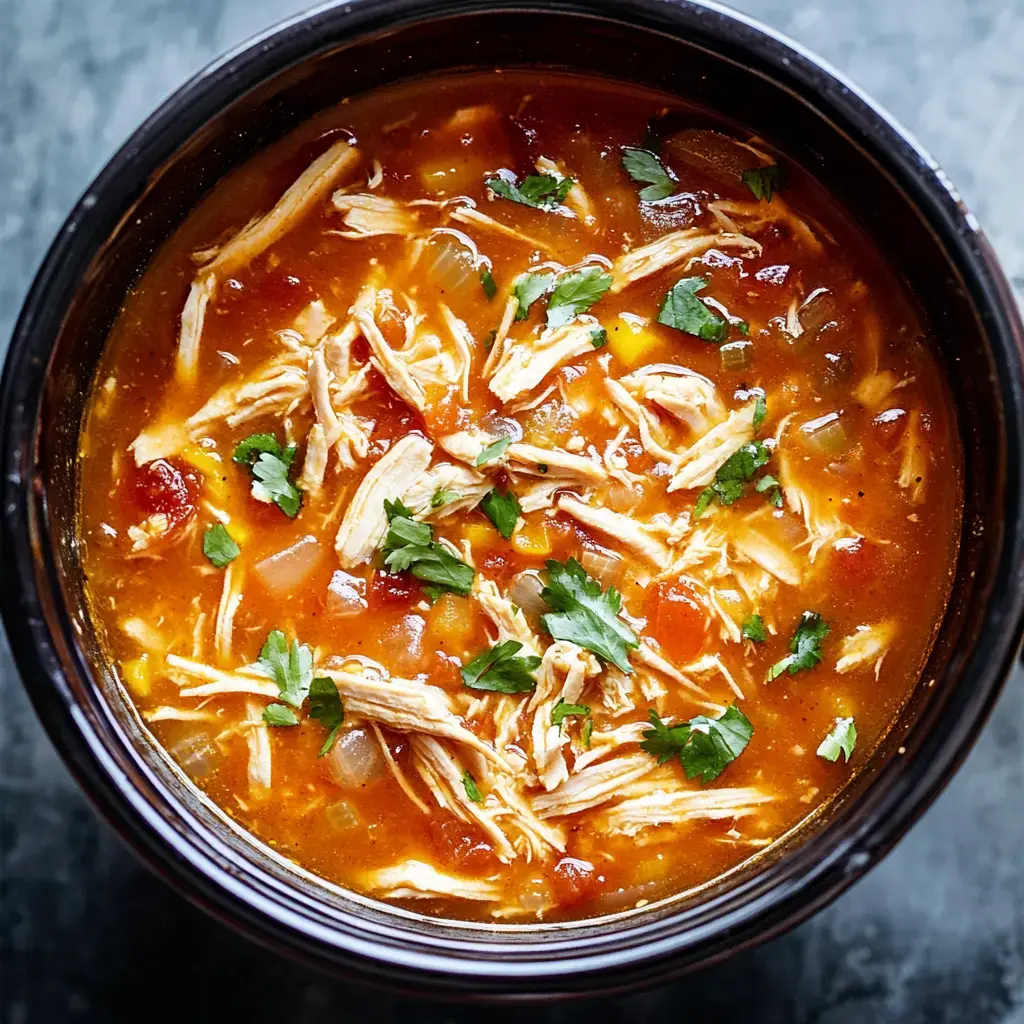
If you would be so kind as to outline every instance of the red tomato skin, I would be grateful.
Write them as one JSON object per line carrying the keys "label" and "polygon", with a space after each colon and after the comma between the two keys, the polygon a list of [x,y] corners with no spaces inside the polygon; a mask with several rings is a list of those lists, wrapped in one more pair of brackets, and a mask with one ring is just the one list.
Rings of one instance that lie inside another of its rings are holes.
{"label": "red tomato skin", "polygon": [[195,514],[199,483],[196,475],[173,460],[158,459],[144,465],[136,473],[134,495],[135,503],[146,517],[158,514],[166,515],[172,529],[186,522]]}
{"label": "red tomato skin", "polygon": [[552,886],[561,906],[568,906],[585,901],[591,893],[597,883],[595,868],[591,862],[566,855],[555,865],[552,872]]}
{"label": "red tomato skin", "polygon": [[397,606],[414,604],[424,598],[421,582],[409,573],[392,574],[378,570],[371,577],[368,588],[368,604],[371,609],[393,608]]}
{"label": "red tomato skin", "polygon": [[684,663],[691,661],[700,653],[709,624],[709,617],[706,609],[689,585],[679,579],[665,579],[655,584],[648,592],[645,608],[649,622],[649,631],[658,641],[667,657],[672,660]]}

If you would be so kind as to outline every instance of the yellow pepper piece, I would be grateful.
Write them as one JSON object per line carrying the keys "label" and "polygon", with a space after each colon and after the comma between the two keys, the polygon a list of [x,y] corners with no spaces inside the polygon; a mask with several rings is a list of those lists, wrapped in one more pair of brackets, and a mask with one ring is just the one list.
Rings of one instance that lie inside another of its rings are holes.
{"label": "yellow pepper piece", "polygon": [[487,549],[493,548],[501,539],[493,526],[482,521],[474,522],[470,521],[463,526],[463,536],[474,549],[480,548]]}
{"label": "yellow pepper piece", "polygon": [[431,632],[436,638],[445,641],[445,647],[450,653],[453,647],[468,643],[476,631],[477,619],[474,606],[467,599],[449,593],[442,596],[433,606],[429,614],[428,626]]}
{"label": "yellow pepper piece", "polygon": [[182,450],[182,458],[190,465],[203,475],[204,485],[211,500],[220,505],[226,502],[229,496],[228,485],[225,478],[228,474],[226,464],[218,453],[198,446],[192,445]]}
{"label": "yellow pepper piece", "polygon": [[149,696],[151,689],[151,675],[148,654],[143,654],[138,658],[125,662],[121,665],[123,681],[134,696],[144,698]]}
{"label": "yellow pepper piece", "polygon": [[628,367],[632,368],[649,356],[652,351],[660,344],[661,340],[655,331],[619,316],[608,329],[608,348],[613,355]]}
{"label": "yellow pepper piece", "polygon": [[546,523],[542,521],[538,523],[528,524],[524,523],[523,527],[512,536],[512,546],[519,553],[532,556],[542,556],[550,554],[553,549]]}

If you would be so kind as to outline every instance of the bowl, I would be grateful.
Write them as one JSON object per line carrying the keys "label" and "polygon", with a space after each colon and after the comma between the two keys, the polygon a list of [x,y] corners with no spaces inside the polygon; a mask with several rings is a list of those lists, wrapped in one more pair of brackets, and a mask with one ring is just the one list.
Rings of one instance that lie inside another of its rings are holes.
{"label": "bowl", "polygon": [[[1022,329],[1010,290],[983,235],[948,180],[906,132],[825,64],[763,26],[714,4],[677,0],[361,0],[316,9],[237,49],[184,85],[130,138],[79,200],[44,260],[14,332],[2,384],[2,608],[6,629],[27,690],[55,746],[93,803],[149,866],[189,899],[259,942],[341,975],[414,992],[494,1000],[625,991],[714,961],[793,925],[835,897],[891,848],[943,787],[980,731],[1019,646],[1024,610],[1024,521],[1021,455],[1024,432]],[[565,924],[493,925],[429,918],[328,885],[250,838],[195,789],[154,742],[106,667],[86,610],[75,530],[78,433],[94,367],[123,297],[157,247],[221,176],[304,119],[350,95],[413,76],[486,66],[540,66],[596,73],[673,92],[753,128],[820,177],[901,271],[925,312],[954,390],[965,453],[963,533],[951,599],[923,678],[878,749],[840,797],[761,856],[699,890],[620,915]]]}

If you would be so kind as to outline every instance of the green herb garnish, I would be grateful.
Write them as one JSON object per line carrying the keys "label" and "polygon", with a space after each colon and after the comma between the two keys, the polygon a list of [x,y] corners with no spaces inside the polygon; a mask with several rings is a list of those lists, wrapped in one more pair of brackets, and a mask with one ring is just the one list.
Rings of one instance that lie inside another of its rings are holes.
{"label": "green herb garnish", "polygon": [[483,798],[476,782],[468,770],[464,774],[462,780],[466,794],[469,800],[478,804],[482,804]]}
{"label": "green herb garnish", "polygon": [[724,505],[731,505],[745,494],[746,490],[745,486],[753,477],[757,470],[766,465],[770,458],[771,452],[763,442],[755,440],[744,445],[728,459],[717,471],[714,482],[702,491],[698,498],[694,511],[694,518],[699,518],[715,500]]}
{"label": "green herb garnish", "polygon": [[603,327],[589,331],[592,345],[595,349],[599,349],[608,343],[607,329]]}
{"label": "green herb garnish", "polygon": [[590,710],[589,706],[567,702],[562,699],[560,699],[552,710],[551,715],[551,725],[560,727],[566,717],[590,717]]}
{"label": "green herb garnish", "polygon": [[273,630],[268,635],[259,656],[258,663],[279,686],[281,699],[294,707],[300,707],[308,693],[312,679],[313,659],[311,649],[294,638],[290,646],[284,633],[279,630]]}
{"label": "green herb garnish", "polygon": [[410,510],[399,501],[391,502],[385,500],[384,505],[389,522],[382,548],[386,570],[393,573],[408,571],[415,577],[431,586],[423,588],[434,601],[446,590],[465,596],[471,592],[475,570],[433,539],[433,528],[428,524],[415,521]]}
{"label": "green herb garnish", "polygon": [[497,287],[492,274],[489,268],[485,267],[480,271],[480,279],[482,288],[487,299],[489,300],[493,299],[497,291]]}
{"label": "green herb garnish", "polygon": [[299,722],[298,717],[292,709],[282,704],[275,703],[267,706],[264,710],[262,718],[268,726],[281,727],[297,726]]}
{"label": "green herb garnish", "polygon": [[310,717],[316,719],[328,730],[328,734],[319,752],[318,757],[324,757],[332,747],[344,718],[343,704],[334,681],[328,677],[317,677],[312,680],[309,690]]}
{"label": "green herb garnish", "polygon": [[460,493],[450,489],[438,488],[431,497],[430,506],[435,509],[455,501],[459,500],[462,496]]}
{"label": "green herb garnish", "polygon": [[534,655],[519,657],[518,652],[524,647],[520,641],[508,640],[479,655],[460,671],[465,685],[470,688],[510,694],[533,690],[537,684],[533,674],[541,663],[541,658]]}
{"label": "green herb garnish", "polygon": [[515,316],[516,322],[526,319],[533,303],[547,293],[551,289],[556,275],[550,271],[544,271],[535,273],[524,273],[517,278],[513,287],[513,294],[519,303]]}
{"label": "green herb garnish", "polygon": [[626,673],[632,673],[627,650],[638,648],[639,641],[629,626],[619,618],[622,597],[613,586],[602,593],[599,582],[588,577],[581,564],[572,557],[564,565],[554,560],[547,560],[548,580],[540,595],[552,611],[541,616],[541,625],[553,638],[570,641],[593,652],[601,659],[614,664]]}
{"label": "green herb garnish", "polygon": [[612,283],[612,275],[600,267],[592,266],[563,275],[559,278],[548,302],[547,313],[547,324],[549,328],[556,329],[569,323],[581,313],[586,311],[604,296]]}
{"label": "green herb garnish", "polygon": [[478,467],[495,460],[500,457],[505,450],[512,442],[512,437],[503,437],[483,448],[475,460],[475,465]]}
{"label": "green herb garnish", "polygon": [[778,165],[767,165],[742,171],[742,179],[756,199],[770,203],[775,192],[779,190],[782,183],[782,171]]}
{"label": "green herb garnish", "polygon": [[254,477],[251,487],[252,497],[269,504],[275,504],[290,518],[296,518],[302,502],[302,492],[288,479],[297,451],[297,446],[293,444],[282,448],[273,434],[263,433],[251,435],[236,446],[232,460],[239,464],[248,466]]}
{"label": "green herb garnish", "polygon": [[716,344],[723,342],[728,337],[729,321],[713,313],[695,294],[708,286],[707,279],[699,277],[681,278],[667,293],[660,308],[657,320],[662,324]]}
{"label": "green herb garnish", "polygon": [[235,558],[240,554],[240,548],[232,538],[223,524],[218,523],[212,526],[205,532],[203,540],[203,553],[217,568],[224,568]]}
{"label": "green herb garnish", "polygon": [[698,777],[704,783],[712,781],[743,752],[753,733],[753,725],[739,709],[732,705],[719,718],[714,719],[701,715],[681,724],[669,727],[664,724],[656,710],[650,708],[649,717],[653,728],[644,732],[644,738],[639,747],[657,758],[661,765],[677,755],[689,780]]}
{"label": "green herb garnish", "polygon": [[817,612],[805,611],[790,644],[790,654],[772,666],[767,675],[767,681],[772,681],[785,672],[793,675],[800,671],[814,668],[822,659],[821,643],[831,629]]}
{"label": "green herb garnish", "polygon": [[503,538],[510,539],[521,514],[521,507],[517,496],[510,490],[501,495],[496,488],[488,492],[481,501],[479,507],[490,520]]}
{"label": "green herb garnish", "polygon": [[549,210],[562,203],[575,181],[569,177],[557,178],[551,175],[528,175],[521,184],[517,184],[515,176],[510,170],[498,170],[496,177],[485,180],[486,187],[497,196],[533,208]]}
{"label": "green herb garnish", "polygon": [[654,202],[666,198],[675,191],[676,182],[657,156],[648,150],[631,147],[622,147],[622,165],[634,181],[651,183],[640,191],[639,198],[645,202]]}
{"label": "green herb garnish", "polygon": [[855,748],[857,737],[857,731],[852,717],[846,718],[836,718],[833,727],[823,740],[817,749],[817,754],[827,760],[833,762],[837,761],[842,752],[844,759],[847,764]]}
{"label": "green herb garnish", "polygon": [[741,634],[743,638],[758,643],[763,643],[766,639],[766,631],[762,617],[758,614],[753,614],[742,624]]}

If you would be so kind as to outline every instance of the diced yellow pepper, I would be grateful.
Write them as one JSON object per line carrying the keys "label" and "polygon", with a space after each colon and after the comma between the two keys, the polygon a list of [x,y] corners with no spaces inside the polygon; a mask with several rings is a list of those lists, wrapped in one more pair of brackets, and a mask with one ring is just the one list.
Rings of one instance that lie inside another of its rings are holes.
{"label": "diced yellow pepper", "polygon": [[123,680],[134,696],[144,698],[149,696],[151,688],[151,675],[148,654],[143,654],[138,658],[125,662],[121,665]]}
{"label": "diced yellow pepper", "polygon": [[519,553],[532,556],[542,556],[550,554],[553,549],[546,522],[542,521],[532,524],[524,524],[522,528],[512,536],[512,546]]}
{"label": "diced yellow pepper", "polygon": [[662,342],[656,332],[641,324],[632,322],[619,315],[608,329],[608,347],[611,353],[628,367],[632,368],[637,365],[651,353]]}
{"label": "diced yellow pepper", "polygon": [[500,537],[494,527],[481,521],[470,521],[465,524],[462,531],[464,539],[468,541],[471,547],[475,549],[479,548],[488,549],[493,548]]}
{"label": "diced yellow pepper", "polygon": [[436,638],[446,641],[445,646],[449,650],[454,646],[467,643],[475,633],[477,622],[474,608],[466,598],[445,593],[432,607],[428,622],[429,628]]}
{"label": "diced yellow pepper", "polygon": [[204,485],[211,500],[218,504],[222,504],[227,501],[229,494],[226,478],[227,474],[225,464],[218,453],[195,445],[191,445],[182,450],[182,458],[190,465],[203,475]]}

